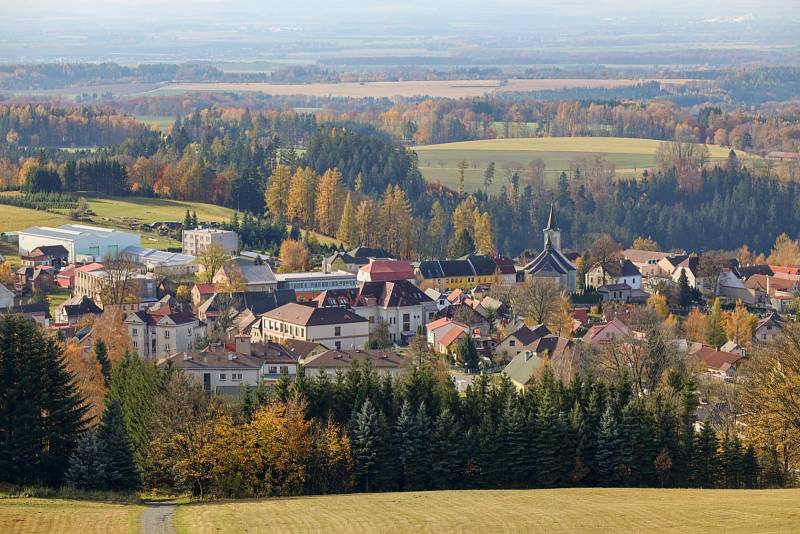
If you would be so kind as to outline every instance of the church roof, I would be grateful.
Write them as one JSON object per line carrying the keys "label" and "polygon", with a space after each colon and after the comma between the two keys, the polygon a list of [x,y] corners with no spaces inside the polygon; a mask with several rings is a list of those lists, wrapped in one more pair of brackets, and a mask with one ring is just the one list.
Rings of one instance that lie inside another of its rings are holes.
{"label": "church roof", "polygon": [[576,267],[559,251],[553,247],[548,235],[545,236],[545,248],[538,256],[524,267],[525,271],[530,274],[536,274],[558,276],[567,274],[576,271]]}

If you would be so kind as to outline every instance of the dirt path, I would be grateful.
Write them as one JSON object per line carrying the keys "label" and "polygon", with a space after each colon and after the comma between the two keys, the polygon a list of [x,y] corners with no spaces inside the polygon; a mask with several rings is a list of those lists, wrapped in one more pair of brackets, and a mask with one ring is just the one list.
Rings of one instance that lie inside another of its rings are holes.
{"label": "dirt path", "polygon": [[170,534],[174,533],[173,522],[174,513],[176,506],[173,502],[166,501],[164,502],[145,502],[145,510],[142,512],[141,519],[142,534]]}

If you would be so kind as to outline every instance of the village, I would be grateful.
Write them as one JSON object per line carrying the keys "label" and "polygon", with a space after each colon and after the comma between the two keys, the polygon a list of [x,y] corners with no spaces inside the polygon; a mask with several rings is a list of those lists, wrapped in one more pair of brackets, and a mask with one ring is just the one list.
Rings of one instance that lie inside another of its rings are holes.
{"label": "village", "polygon": [[[267,256],[240,250],[237,232],[208,227],[183,230],[181,253],[141,248],[139,234],[79,224],[29,228],[5,239],[17,239],[21,264],[13,270],[14,287],[0,287],[0,309],[28,316],[89,356],[94,348],[93,323],[103,317],[127,331],[123,342],[143,359],[182,369],[208,392],[238,399],[244,388],[268,387],[298,377],[334,376],[354,365],[369,365],[379,375],[401,376],[421,357],[441,360],[462,393],[478,374],[502,374],[522,392],[548,364],[566,379],[576,372],[603,373],[597,354],[622,348],[630,353],[647,352],[648,337],[658,331],[679,361],[708,383],[735,384],[738,368],[753,345],[772,341],[781,331],[800,284],[800,268],[764,264],[740,265],[736,259],[654,250],[609,250],[587,265],[578,253],[565,250],[552,205],[540,252],[512,259],[496,254],[470,254],[460,258],[408,262],[378,248],[359,247],[327,256],[316,271],[276,273]],[[69,297],[52,310],[46,295],[54,290],[69,291]],[[716,320],[718,332],[707,329]]]}

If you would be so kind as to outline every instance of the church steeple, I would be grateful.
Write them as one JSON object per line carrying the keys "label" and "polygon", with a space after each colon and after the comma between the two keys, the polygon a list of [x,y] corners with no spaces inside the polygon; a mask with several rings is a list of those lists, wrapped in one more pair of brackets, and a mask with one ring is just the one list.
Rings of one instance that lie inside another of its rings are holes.
{"label": "church steeple", "polygon": [[560,251],[561,247],[561,233],[555,225],[554,204],[551,202],[547,225],[543,230],[545,248],[553,248]]}

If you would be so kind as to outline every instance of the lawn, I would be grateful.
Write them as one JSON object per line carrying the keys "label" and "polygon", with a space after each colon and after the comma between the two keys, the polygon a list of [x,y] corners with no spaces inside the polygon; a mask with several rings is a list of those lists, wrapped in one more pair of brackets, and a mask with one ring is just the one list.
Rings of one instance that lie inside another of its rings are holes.
{"label": "lawn", "polygon": [[[443,184],[452,187],[456,187],[459,161],[466,161],[468,166],[465,172],[465,189],[469,191],[483,187],[485,169],[490,161],[495,161],[496,169],[493,189],[497,191],[504,181],[504,167],[511,165],[526,167],[530,161],[541,158],[546,164],[546,178],[553,183],[563,170],[570,171],[570,162],[579,157],[591,157],[601,155],[614,164],[619,174],[630,175],[637,171],[654,166],[655,153],[661,141],[655,140],[606,137],[545,137],[533,138],[494,139],[414,147],[419,156],[420,169],[426,180]],[[729,149],[717,146],[709,146],[712,160],[721,160],[727,157]]]}
{"label": "lawn", "polygon": [[133,117],[140,122],[155,130],[166,131],[175,123],[175,116],[139,115]]}
{"label": "lawn", "polygon": [[6,205],[0,205],[0,232],[19,231],[31,226],[57,226],[70,223],[69,217],[65,214],[59,214]]}
{"label": "lawn", "polygon": [[82,534],[139,532],[139,524],[142,507],[133,505],[111,504],[83,501],[29,498],[0,498],[0,533],[69,533],[78,532]]}
{"label": "lawn", "polygon": [[359,494],[184,505],[178,507],[175,520],[177,533],[297,532],[354,533],[399,532],[630,532],[691,533],[717,532],[736,533],[767,532],[800,532],[800,490],[737,491],[731,490],[586,489],[546,490],[451,491],[414,493]]}
{"label": "lawn", "polygon": [[137,219],[146,223],[151,223],[159,221],[183,221],[186,210],[196,211],[200,221],[211,222],[222,222],[230,220],[234,210],[225,207],[204,203],[145,197],[88,197],[89,208],[100,217],[111,218],[126,218]]}

